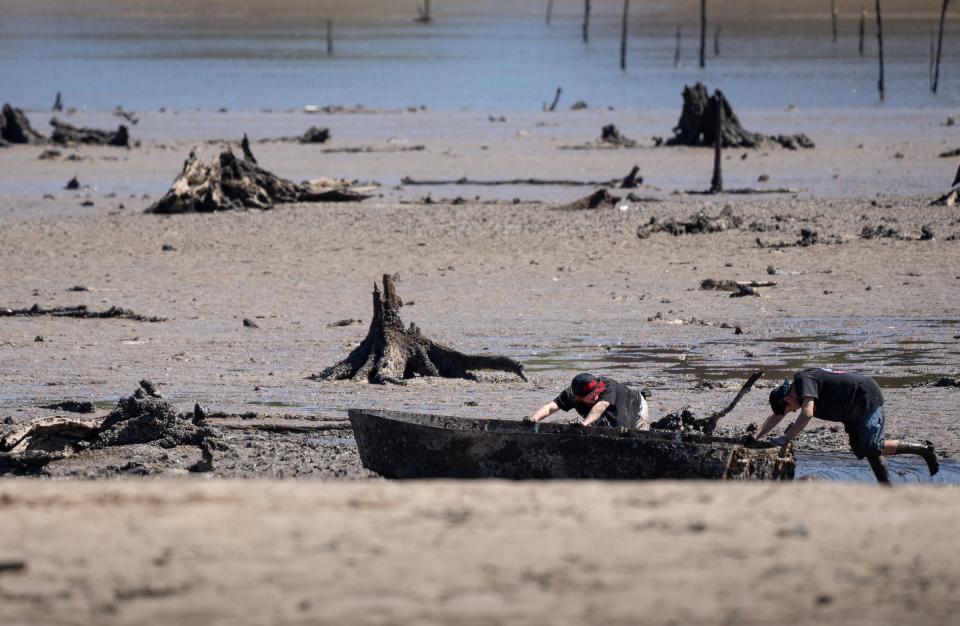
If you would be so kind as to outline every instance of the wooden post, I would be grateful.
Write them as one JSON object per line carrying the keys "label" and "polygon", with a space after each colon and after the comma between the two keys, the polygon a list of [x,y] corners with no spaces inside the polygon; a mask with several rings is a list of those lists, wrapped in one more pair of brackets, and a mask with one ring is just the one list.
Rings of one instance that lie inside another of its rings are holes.
{"label": "wooden post", "polygon": [[932,93],[937,93],[939,78],[939,72],[943,37],[945,17],[950,0],[943,0],[940,19],[938,43],[937,49],[933,83],[932,88]]}
{"label": "wooden post", "polygon": [[866,10],[861,6],[859,29],[859,44],[858,48],[860,57],[864,55],[865,24],[866,18]]}
{"label": "wooden post", "polygon": [[622,22],[620,53],[620,69],[626,71],[627,34],[628,32],[628,17],[630,0],[624,0]]}
{"label": "wooden post", "polygon": [[717,58],[720,54],[719,39],[720,37],[721,27],[716,25],[714,36],[714,54]]}
{"label": "wooden post", "polygon": [[719,193],[723,191],[722,168],[723,120],[724,122],[723,100],[716,91],[712,99],[716,109],[715,116],[714,159],[714,168],[710,191],[712,193]]}
{"label": "wooden post", "polygon": [[929,26],[930,34],[928,73],[928,83],[931,91],[935,93],[934,86],[935,47],[935,36],[933,23],[931,22]]}
{"label": "wooden post", "polygon": [[701,0],[701,19],[700,42],[699,67],[703,68],[705,67],[705,47],[707,22],[706,13],[706,0]]}
{"label": "wooden post", "polygon": [[674,68],[678,67],[680,61],[681,55],[681,46],[682,30],[680,26],[677,26],[676,30],[675,41]]}
{"label": "wooden post", "polygon": [[552,16],[553,4],[553,0],[548,0],[547,5],[545,20],[546,24],[550,26]]}
{"label": "wooden post", "polygon": [[327,52],[328,57],[333,54],[333,45],[332,24],[332,20],[327,18],[326,23],[326,32]]}
{"label": "wooden post", "polygon": [[589,39],[588,30],[589,32],[589,25],[591,5],[591,0],[585,0],[584,5],[584,11],[582,27],[582,40],[584,44],[587,44]]}
{"label": "wooden post", "polygon": [[878,88],[881,102],[885,97],[884,74],[883,45],[882,28],[881,0],[875,0],[877,27],[878,51],[879,69]]}
{"label": "wooden post", "polygon": [[838,18],[838,10],[836,4],[836,0],[831,0],[831,10],[832,32],[832,40],[835,44],[838,40],[838,28],[837,24]]}

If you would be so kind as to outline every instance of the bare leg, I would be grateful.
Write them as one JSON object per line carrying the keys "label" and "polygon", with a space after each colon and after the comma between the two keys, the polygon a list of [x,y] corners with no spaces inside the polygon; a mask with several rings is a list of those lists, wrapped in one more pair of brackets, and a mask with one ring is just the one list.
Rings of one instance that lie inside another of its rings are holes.
{"label": "bare leg", "polygon": [[890,486],[889,473],[885,459],[879,455],[868,455],[867,459],[879,483]]}
{"label": "bare leg", "polygon": [[922,457],[926,461],[930,475],[933,476],[939,471],[939,465],[933,444],[929,441],[922,443],[910,443],[897,440],[885,440],[883,444],[883,455],[914,454]]}

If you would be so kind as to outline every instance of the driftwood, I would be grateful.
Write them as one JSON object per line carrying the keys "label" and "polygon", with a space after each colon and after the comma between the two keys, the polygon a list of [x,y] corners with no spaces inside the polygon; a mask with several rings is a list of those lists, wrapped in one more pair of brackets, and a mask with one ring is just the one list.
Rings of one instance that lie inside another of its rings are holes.
{"label": "driftwood", "polygon": [[805,134],[787,135],[765,135],[748,131],[744,129],[729,102],[719,89],[715,91],[715,97],[711,98],[705,86],[698,82],[693,87],[685,86],[683,94],[684,103],[680,118],[673,130],[674,136],[666,141],[666,145],[713,146],[717,132],[717,106],[722,107],[722,119],[719,131],[722,139],[722,148],[736,147],[756,148],[769,143],[776,143],[788,149],[813,148],[815,144]]}
{"label": "driftwood", "polygon": [[562,93],[562,87],[557,87],[553,101],[550,105],[543,103],[543,110],[551,112],[555,111],[556,108]]}
{"label": "driftwood", "polygon": [[27,317],[44,316],[98,319],[114,318],[145,322],[164,322],[167,318],[141,315],[120,307],[112,306],[107,311],[92,311],[85,305],[66,307],[42,308],[37,303],[28,309],[20,309],[0,308],[0,317]]}
{"label": "driftwood", "polygon": [[710,290],[730,292],[730,297],[760,296],[759,287],[775,287],[777,283],[773,281],[751,281],[745,282],[726,279],[713,279],[709,278],[701,281],[700,286],[700,290]]}
{"label": "driftwood", "polygon": [[565,210],[569,211],[584,210],[616,206],[620,199],[619,197],[611,195],[606,189],[599,189],[590,195],[567,204],[558,206],[556,210]]}
{"label": "driftwood", "polygon": [[505,356],[467,355],[426,338],[414,324],[405,329],[399,313],[402,302],[397,294],[393,278],[384,273],[382,294],[375,284],[373,294],[373,317],[366,338],[345,359],[308,378],[315,380],[339,380],[344,379],[363,380],[379,384],[404,384],[404,380],[419,376],[439,376],[453,378],[476,379],[471,370],[488,369],[510,372],[526,380],[522,364]]}
{"label": "driftwood", "polygon": [[48,139],[33,129],[22,110],[14,108],[9,104],[4,104],[0,121],[0,140],[13,144],[42,144],[49,143]]}
{"label": "driftwood", "polygon": [[83,127],[75,127],[69,124],[61,122],[56,118],[51,118],[50,124],[54,129],[51,138],[53,142],[61,145],[72,144],[81,144],[104,145],[126,147],[130,146],[128,128],[123,125],[119,125],[116,131],[107,131]]}
{"label": "driftwood", "polygon": [[483,186],[529,185],[534,186],[607,186],[612,187],[621,183],[620,179],[614,179],[602,181],[582,181],[566,179],[540,179],[536,178],[491,180],[475,180],[464,177],[457,179],[425,180],[417,180],[406,176],[401,179],[401,185],[418,186],[443,186],[450,185]]}
{"label": "driftwood", "polygon": [[759,378],[763,376],[764,371],[757,371],[750,376],[733,399],[724,409],[717,411],[705,418],[697,418],[688,408],[668,414],[651,425],[652,429],[673,430],[683,432],[695,432],[710,435],[715,431],[718,421],[723,417],[730,413],[750,390]]}
{"label": "driftwood", "polygon": [[209,163],[203,163],[192,150],[180,174],[173,183],[170,190],[158,201],[147,209],[148,213],[168,214],[194,212],[207,212],[246,208],[268,210],[275,204],[301,202],[347,202],[360,201],[368,197],[352,190],[342,181],[297,184],[279,177],[249,161],[237,159],[230,150],[223,152]]}
{"label": "driftwood", "polygon": [[319,151],[323,154],[337,154],[344,153],[348,154],[367,153],[390,153],[413,152],[421,152],[426,149],[425,145],[419,144],[408,146],[386,146],[382,147],[374,146],[349,146],[337,148],[326,148]]}

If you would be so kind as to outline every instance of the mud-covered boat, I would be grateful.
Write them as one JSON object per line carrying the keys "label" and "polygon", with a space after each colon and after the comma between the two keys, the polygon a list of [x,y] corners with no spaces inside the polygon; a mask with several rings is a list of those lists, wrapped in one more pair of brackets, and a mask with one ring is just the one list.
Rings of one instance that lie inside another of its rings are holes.
{"label": "mud-covered boat", "polygon": [[553,423],[530,424],[512,420],[476,419],[381,410],[351,409],[349,415],[363,466],[388,478],[618,479],[685,479],[792,480],[795,464],[792,449],[760,445],[745,446],[737,439],[663,431],[624,430]]}

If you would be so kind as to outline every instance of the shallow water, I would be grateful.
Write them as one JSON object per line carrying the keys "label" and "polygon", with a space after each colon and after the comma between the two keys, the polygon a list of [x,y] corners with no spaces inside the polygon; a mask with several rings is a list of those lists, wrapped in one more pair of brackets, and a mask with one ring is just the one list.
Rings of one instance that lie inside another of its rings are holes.
{"label": "shallow water", "polygon": [[[541,2],[436,2],[437,19],[430,26],[413,23],[415,3],[382,13],[341,3],[306,4],[298,0],[283,0],[242,12],[228,4],[205,9],[161,1],[142,6],[118,0],[67,3],[0,1],[0,66],[6,87],[4,97],[27,109],[48,110],[57,91],[63,92],[67,106],[105,111],[119,105],[135,110],[155,110],[160,107],[249,110],[331,104],[391,108],[419,105],[450,109],[463,107],[538,110],[562,86],[561,109],[580,99],[593,105],[637,108],[678,106],[682,86],[700,80],[723,89],[738,107],[844,107],[877,105],[875,43],[871,22],[864,57],[857,55],[857,16],[841,14],[841,41],[831,44],[827,12],[793,16],[794,6],[749,16],[742,7],[716,9],[712,14],[707,69],[697,68],[698,16],[694,2],[686,9],[666,3],[633,3],[627,72],[619,70],[620,2],[594,2],[590,44],[581,43],[579,11],[559,2],[552,26],[544,24]],[[889,13],[885,25],[887,106],[950,106],[960,102],[956,46],[946,45],[939,97],[928,94],[929,14],[906,9]],[[335,15],[333,56],[326,53],[326,16]],[[674,68],[675,27],[683,27],[681,64]],[[720,57],[713,55],[713,27],[721,26]],[[958,25],[948,20],[946,39],[954,42]]]}
{"label": "shallow water", "polygon": [[[867,460],[859,460],[850,453],[838,452],[797,452],[797,465],[795,479],[809,479],[866,482],[876,482]],[[960,484],[960,464],[953,461],[941,459],[939,473],[931,477],[924,461],[918,458],[904,457],[887,457],[887,461],[892,483],[901,483]]]}

